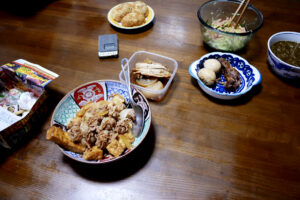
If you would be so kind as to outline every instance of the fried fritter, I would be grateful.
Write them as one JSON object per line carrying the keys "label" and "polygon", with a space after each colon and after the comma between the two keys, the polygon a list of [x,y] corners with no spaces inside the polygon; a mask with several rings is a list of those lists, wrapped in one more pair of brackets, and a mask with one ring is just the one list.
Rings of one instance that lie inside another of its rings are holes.
{"label": "fried fritter", "polygon": [[145,21],[145,19],[144,15],[139,12],[134,12],[127,14],[121,21],[122,25],[126,27],[130,27],[142,25]]}
{"label": "fried fritter", "polygon": [[139,12],[144,15],[145,19],[147,17],[149,13],[147,4],[141,1],[136,1],[135,3],[134,1],[134,6],[133,11],[135,12]]}
{"label": "fried fritter", "polygon": [[111,14],[113,19],[118,22],[121,22],[122,18],[128,14],[128,13],[132,12],[133,8],[133,3],[129,2],[125,3],[123,3],[118,5],[115,9],[113,9]]}

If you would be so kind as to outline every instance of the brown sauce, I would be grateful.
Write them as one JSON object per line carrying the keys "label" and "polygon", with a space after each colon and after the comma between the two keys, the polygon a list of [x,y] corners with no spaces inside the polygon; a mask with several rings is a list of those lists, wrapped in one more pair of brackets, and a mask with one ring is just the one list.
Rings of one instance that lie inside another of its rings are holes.
{"label": "brown sauce", "polygon": [[289,41],[280,41],[275,43],[271,46],[271,48],[272,52],[283,61],[294,66],[299,67],[300,67],[300,43],[293,42]]}

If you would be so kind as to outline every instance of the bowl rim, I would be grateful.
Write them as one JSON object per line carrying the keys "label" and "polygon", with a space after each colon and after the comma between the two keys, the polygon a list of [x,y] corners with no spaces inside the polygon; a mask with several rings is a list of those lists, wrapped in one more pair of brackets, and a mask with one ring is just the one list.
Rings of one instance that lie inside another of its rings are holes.
{"label": "bowl rim", "polygon": [[249,2],[248,9],[249,9],[255,12],[261,20],[260,24],[253,30],[245,32],[246,33],[235,33],[222,31],[214,28],[206,23],[202,18],[200,14],[200,11],[204,6],[213,2],[226,2],[237,3],[235,4],[241,3],[241,1],[231,0],[210,0],[201,5],[197,12],[197,15],[200,22],[206,27],[214,31],[224,34],[239,36],[246,36],[252,34],[253,34],[259,30],[262,27],[264,20],[262,13],[255,7],[251,4]]}
{"label": "bowl rim", "polygon": [[[152,116],[150,105],[147,99],[143,94],[142,92],[133,87],[131,88],[133,88],[142,95],[144,99],[148,105],[149,109],[149,116],[148,121],[149,119],[149,125],[147,128],[146,133],[144,136],[136,146],[131,148],[131,150],[126,153],[119,156],[113,159],[112,159],[105,161],[96,161],[80,160],[76,158],[69,155],[66,151],[70,151],[63,148],[57,144],[55,142],[55,144],[64,155],[78,162],[82,163],[95,165],[102,164],[111,163],[118,160],[122,159],[139,147],[143,142],[148,134],[151,126]],[[55,108],[52,114],[50,121],[50,126],[52,126],[56,123],[52,123],[56,120],[54,120],[54,116],[56,112],[59,107],[66,99],[68,97],[76,90],[81,87],[89,84],[92,83],[100,81],[103,82],[117,82],[122,84],[125,85],[125,84],[118,80],[108,79],[99,79],[97,80],[93,80],[79,85],[72,89],[68,92],[65,95],[58,103]],[[145,126],[146,122],[145,124],[144,122],[144,128]],[[75,154],[80,154],[78,153],[77,153]]]}
{"label": "bowl rim", "polygon": [[[206,90],[215,94],[221,97],[224,96],[240,96],[248,92],[252,89],[253,86],[260,84],[262,80],[262,76],[259,70],[248,62],[248,61],[240,56],[237,55],[232,53],[222,52],[212,52],[202,56],[201,58],[194,61],[189,67],[189,71],[190,75],[196,79],[198,83],[200,83],[202,87]],[[251,67],[250,68],[257,71],[259,75],[259,80],[255,82],[253,82],[252,86],[245,90],[246,91],[230,94],[232,93],[226,93],[224,94],[217,92],[204,84],[197,75],[193,76],[194,74],[192,70],[195,65],[196,67],[198,63],[205,58],[211,55],[223,55],[225,54],[230,55],[234,57],[236,57],[242,60],[247,64]]]}
{"label": "bowl rim", "polygon": [[[270,36],[267,43],[268,51],[268,52],[280,62],[288,66],[293,69],[300,70],[300,67],[298,67],[294,65],[292,65],[282,60],[278,57],[276,55],[271,49],[270,45],[271,41],[275,36],[285,34],[293,34],[299,36],[300,39],[300,34],[299,32],[289,31],[281,31],[283,32],[279,32],[274,34]],[[279,40],[282,41],[291,41],[289,40]]]}

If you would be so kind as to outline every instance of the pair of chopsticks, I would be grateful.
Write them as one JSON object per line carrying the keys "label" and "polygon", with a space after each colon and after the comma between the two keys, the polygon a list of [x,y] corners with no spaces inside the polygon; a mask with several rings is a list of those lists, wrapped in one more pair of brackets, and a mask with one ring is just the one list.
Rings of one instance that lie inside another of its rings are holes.
{"label": "pair of chopsticks", "polygon": [[[234,14],[230,21],[228,25],[231,26],[232,23],[234,19],[237,15],[237,14],[242,7],[244,4],[246,5],[245,6],[243,8],[242,12],[241,12],[237,21],[234,26],[234,28],[236,28],[240,21],[246,9],[247,8],[250,1],[251,0],[246,0],[242,0],[242,1]],[[246,1],[246,4],[245,3],[245,1]]]}

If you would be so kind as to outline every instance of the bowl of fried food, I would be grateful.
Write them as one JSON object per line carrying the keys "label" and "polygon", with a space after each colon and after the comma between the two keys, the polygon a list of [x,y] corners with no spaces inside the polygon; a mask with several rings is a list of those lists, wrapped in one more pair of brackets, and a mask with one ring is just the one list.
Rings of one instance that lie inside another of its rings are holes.
{"label": "bowl of fried food", "polygon": [[151,113],[149,105],[145,97],[140,92],[133,88],[133,98],[136,103],[142,107],[144,114],[144,126],[139,135],[133,135],[132,128],[136,119],[135,113],[129,103],[129,96],[126,85],[118,81],[108,80],[100,80],[84,84],[74,89],[63,98],[56,107],[52,116],[51,125],[46,134],[46,139],[56,143],[63,154],[70,158],[83,163],[94,164],[99,164],[108,163],[123,158],[139,146],[148,133],[151,122]]}
{"label": "bowl of fried food", "polygon": [[147,25],[153,21],[155,15],[153,10],[150,6],[145,3],[141,1],[137,1],[133,2],[127,2],[119,4],[110,9],[108,13],[107,18],[110,24],[118,28],[125,29],[137,29],[143,27]]}
{"label": "bowl of fried food", "polygon": [[251,65],[248,61],[241,57],[237,55],[230,53],[214,52],[205,55],[200,58],[192,63],[189,68],[189,72],[191,76],[197,80],[198,84],[203,91],[209,95],[215,98],[226,100],[235,99],[245,94],[251,90],[253,86],[258,85],[261,81],[261,75],[257,68]]}
{"label": "bowl of fried food", "polygon": [[[171,58],[157,54],[149,52],[143,51],[138,51],[133,54],[128,61],[128,64],[130,72],[130,79],[132,84],[145,95],[146,98],[156,101],[161,101],[166,94],[175,76],[178,66],[177,61]],[[121,82],[125,83],[124,73],[121,70],[119,77]]]}

